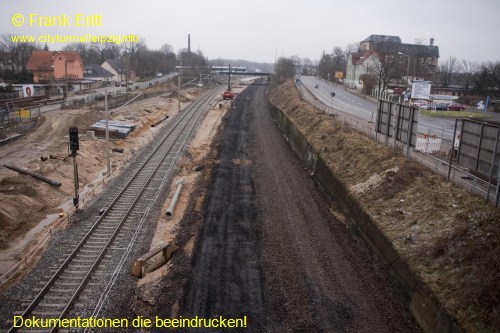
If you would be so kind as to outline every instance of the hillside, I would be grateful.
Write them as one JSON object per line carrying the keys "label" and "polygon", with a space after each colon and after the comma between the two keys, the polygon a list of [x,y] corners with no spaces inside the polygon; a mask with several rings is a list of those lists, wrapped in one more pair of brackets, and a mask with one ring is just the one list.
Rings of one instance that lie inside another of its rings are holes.
{"label": "hillside", "polygon": [[500,212],[481,198],[451,184],[428,169],[413,161],[406,161],[404,157],[322,113],[303,101],[292,82],[272,88],[269,94],[270,103],[280,109],[306,138],[316,152],[325,162],[359,205],[371,218],[393,244],[396,250],[432,291],[444,306],[467,332],[500,332],[499,304],[500,298]]}

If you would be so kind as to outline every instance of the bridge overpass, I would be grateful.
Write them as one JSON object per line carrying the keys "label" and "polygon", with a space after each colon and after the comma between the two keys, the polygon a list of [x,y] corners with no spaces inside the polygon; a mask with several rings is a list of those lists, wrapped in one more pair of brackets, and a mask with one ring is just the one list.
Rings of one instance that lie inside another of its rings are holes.
{"label": "bridge overpass", "polygon": [[272,74],[273,73],[265,72],[238,72],[230,71],[232,72],[226,71],[222,71],[217,73],[222,75],[226,75],[230,74],[232,76],[238,76],[242,75],[249,76],[267,76],[268,83],[269,81],[270,83],[270,78]]}

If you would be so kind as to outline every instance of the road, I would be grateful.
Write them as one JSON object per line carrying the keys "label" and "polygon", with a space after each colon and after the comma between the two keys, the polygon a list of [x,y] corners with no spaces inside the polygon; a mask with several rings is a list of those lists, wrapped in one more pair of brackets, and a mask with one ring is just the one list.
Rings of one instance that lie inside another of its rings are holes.
{"label": "road", "polygon": [[273,123],[265,99],[265,87],[250,86],[238,97],[226,122],[219,146],[218,161],[208,187],[210,191],[205,201],[204,226],[198,238],[189,281],[185,286],[179,313],[184,317],[215,317],[220,315],[231,318],[249,317],[246,332],[420,332],[419,328],[409,313],[401,304],[399,296],[392,287],[377,271],[372,262],[354,239],[345,225],[334,219],[328,208],[328,202],[320,193],[300,162],[296,159]]}
{"label": "road", "polygon": [[[312,93],[316,95],[321,102],[326,105],[334,108],[340,111],[368,121],[375,121],[377,105],[369,99],[365,99],[353,94],[348,91],[344,90],[343,86],[336,86],[312,76],[302,76],[301,81]],[[421,133],[428,133],[436,134],[440,137],[450,140],[452,140],[455,123],[455,119],[446,118],[428,117],[419,113],[419,120],[418,131]],[[335,97],[331,97],[331,92],[335,92]],[[318,84],[318,88],[314,87]]]}

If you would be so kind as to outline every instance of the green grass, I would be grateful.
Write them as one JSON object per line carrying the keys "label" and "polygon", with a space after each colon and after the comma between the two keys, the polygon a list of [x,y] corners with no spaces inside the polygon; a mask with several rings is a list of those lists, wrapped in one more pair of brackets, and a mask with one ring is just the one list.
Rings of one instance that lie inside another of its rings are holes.
{"label": "green grass", "polygon": [[421,108],[420,112],[421,114],[432,117],[449,118],[465,118],[469,117],[482,118],[486,118],[485,114],[482,112],[478,110],[477,112],[463,111],[450,111],[438,110],[434,111],[430,110],[422,110]]}

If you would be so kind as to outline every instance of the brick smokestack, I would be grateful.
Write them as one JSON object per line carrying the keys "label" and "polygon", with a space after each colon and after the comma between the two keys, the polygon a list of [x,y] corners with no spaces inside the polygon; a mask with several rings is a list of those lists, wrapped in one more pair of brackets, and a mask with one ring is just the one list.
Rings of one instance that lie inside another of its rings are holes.
{"label": "brick smokestack", "polygon": [[190,34],[188,34],[188,53],[190,54],[191,53],[190,44]]}

